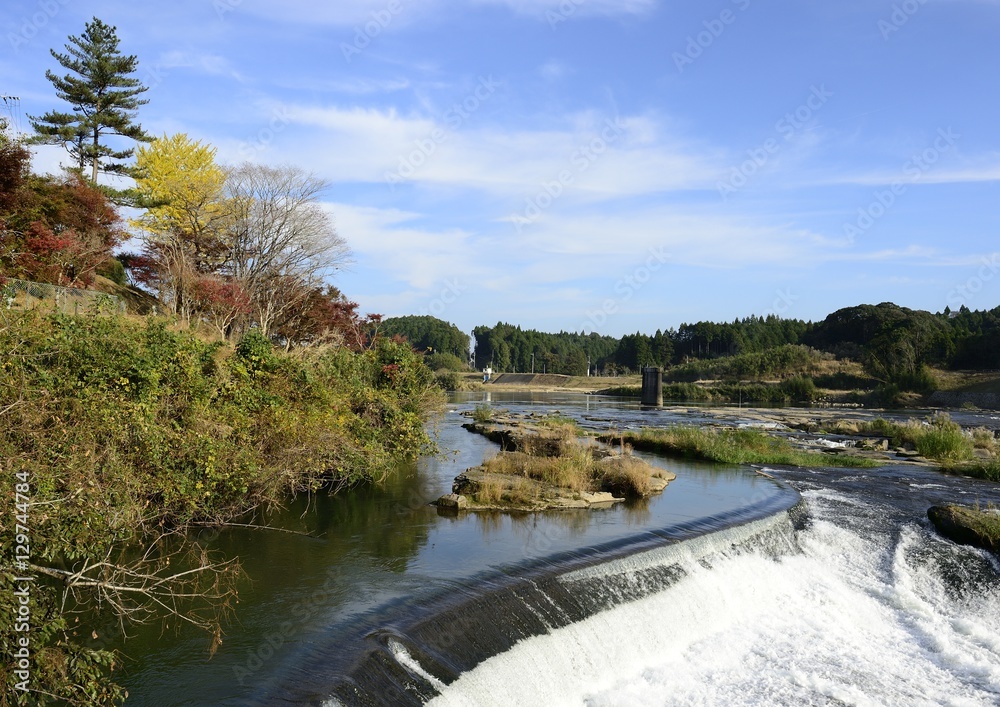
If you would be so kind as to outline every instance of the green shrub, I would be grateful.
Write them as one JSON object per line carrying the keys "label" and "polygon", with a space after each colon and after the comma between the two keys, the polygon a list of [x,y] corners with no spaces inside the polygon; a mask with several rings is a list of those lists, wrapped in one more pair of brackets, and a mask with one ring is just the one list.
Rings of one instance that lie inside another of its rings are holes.
{"label": "green shrub", "polygon": [[249,372],[266,371],[273,370],[277,362],[272,341],[258,329],[250,329],[243,336],[235,348],[236,357],[244,364]]}
{"label": "green shrub", "polygon": [[448,370],[439,370],[435,375],[435,383],[442,389],[446,391],[457,391],[462,389],[462,379],[456,372]]}
{"label": "green shrub", "polygon": [[812,378],[808,376],[800,376],[783,381],[780,385],[781,391],[793,401],[798,402],[810,402],[816,398],[817,390]]}
{"label": "green shrub", "polygon": [[437,352],[424,356],[424,362],[431,371],[447,370],[448,371],[459,372],[468,370],[468,364],[454,354],[445,352],[441,354]]}
{"label": "green shrub", "polygon": [[933,459],[950,462],[964,461],[972,458],[974,452],[972,440],[964,434],[960,426],[956,423],[945,413],[932,418],[931,423],[915,440],[915,446],[920,455]]}

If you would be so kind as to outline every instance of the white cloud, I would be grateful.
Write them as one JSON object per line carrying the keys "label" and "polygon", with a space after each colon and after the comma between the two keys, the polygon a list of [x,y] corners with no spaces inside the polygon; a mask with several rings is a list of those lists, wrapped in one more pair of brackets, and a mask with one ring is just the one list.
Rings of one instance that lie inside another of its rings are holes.
{"label": "white cloud", "polygon": [[668,133],[658,121],[641,115],[614,119],[592,111],[567,117],[560,129],[516,130],[494,125],[477,125],[477,112],[449,109],[435,119],[421,114],[404,115],[392,109],[304,105],[288,105],[279,110],[296,129],[287,131],[290,141],[280,141],[281,158],[309,165],[335,182],[395,182],[437,187],[470,189],[507,198],[511,209],[517,209],[554,181],[562,181],[565,202],[598,200],[685,189],[711,189],[724,164],[717,151],[698,147]]}
{"label": "white cloud", "polygon": [[375,268],[389,273],[415,293],[430,296],[458,272],[469,278],[481,269],[475,261],[475,247],[473,235],[460,229],[435,230],[423,228],[416,224],[423,218],[420,214],[406,212],[396,209],[380,209],[332,202],[327,207],[332,211],[338,232],[357,255],[366,258]]}

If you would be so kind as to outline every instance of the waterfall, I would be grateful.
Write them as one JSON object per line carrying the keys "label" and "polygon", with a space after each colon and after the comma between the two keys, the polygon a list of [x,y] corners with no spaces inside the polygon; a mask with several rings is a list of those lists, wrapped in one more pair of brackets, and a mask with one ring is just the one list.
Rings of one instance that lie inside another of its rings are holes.
{"label": "waterfall", "polygon": [[[534,675],[556,675],[571,681],[579,668],[590,675],[613,627],[625,628],[620,656],[653,648],[649,640],[630,643],[639,635],[631,624],[643,626],[650,622],[642,604],[691,582],[708,583],[704,568],[749,554],[756,563],[771,563],[784,554],[798,552],[794,528],[801,510],[797,507],[764,518],[728,524],[717,523],[717,531],[681,540],[663,539],[611,555],[608,560],[570,563],[568,569],[554,563],[484,584],[474,595],[456,591],[450,602],[444,600],[418,619],[387,626],[369,633],[370,649],[335,687],[334,697],[325,704],[418,704],[436,697],[444,704],[482,704],[476,696],[496,694],[479,690],[484,674],[519,683],[521,689],[494,704],[525,704],[530,695],[539,705],[555,697],[541,689],[537,680],[526,681],[515,676],[534,664]],[[707,611],[719,598],[714,593],[695,596],[697,605]],[[588,658],[587,644],[596,650],[595,656]]]}
{"label": "waterfall", "polygon": [[[520,643],[460,676],[429,704],[438,707],[490,704],[555,705],[851,704],[856,705],[930,704],[993,705],[1000,701],[1000,589],[992,556],[942,541],[925,528],[911,523],[891,531],[866,532],[865,525],[834,522],[848,500],[828,491],[805,494],[816,514],[794,543],[783,531],[779,521],[761,521],[666,549],[568,575],[561,580],[570,584],[606,576],[613,586],[658,564],[675,563],[681,575],[670,587]],[[785,541],[802,551],[773,552]],[[861,506],[855,519],[861,520],[873,510]]]}

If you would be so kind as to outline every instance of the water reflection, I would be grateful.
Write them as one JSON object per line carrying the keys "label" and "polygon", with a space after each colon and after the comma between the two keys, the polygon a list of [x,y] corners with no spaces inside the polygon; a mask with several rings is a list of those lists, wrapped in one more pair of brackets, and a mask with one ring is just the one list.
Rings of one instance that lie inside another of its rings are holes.
{"label": "water reflection", "polygon": [[[301,674],[304,665],[333,665],[401,607],[418,605],[458,586],[470,591],[492,572],[517,573],[520,567],[628,542],[711,516],[726,515],[788,492],[744,469],[641,456],[678,475],[662,495],[598,510],[575,510],[528,514],[478,513],[440,514],[429,502],[450,491],[454,476],[496,452],[494,444],[461,428],[462,412],[471,411],[484,395],[455,398],[435,428],[442,454],[402,467],[380,487],[361,487],[333,496],[300,497],[266,519],[269,525],[310,533],[313,537],[237,528],[205,535],[211,546],[226,556],[240,556],[247,574],[236,615],[215,658],[206,661],[207,639],[183,628],[179,635],[161,635],[158,626],[141,629],[121,647],[131,657],[124,680],[133,705],[245,705],[274,686],[323,676]],[[558,410],[585,425],[642,425],[663,417],[659,411],[639,411],[633,400],[620,402],[587,396],[492,394],[492,401],[521,412]]]}

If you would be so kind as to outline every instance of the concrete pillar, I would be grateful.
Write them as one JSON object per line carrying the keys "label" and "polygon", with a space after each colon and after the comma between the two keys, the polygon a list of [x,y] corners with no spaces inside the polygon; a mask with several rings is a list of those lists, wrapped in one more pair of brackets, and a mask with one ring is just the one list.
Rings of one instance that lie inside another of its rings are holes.
{"label": "concrete pillar", "polygon": [[647,367],[643,369],[641,401],[642,405],[649,406],[662,407],[663,403],[663,396],[662,373],[661,369],[657,367]]}

